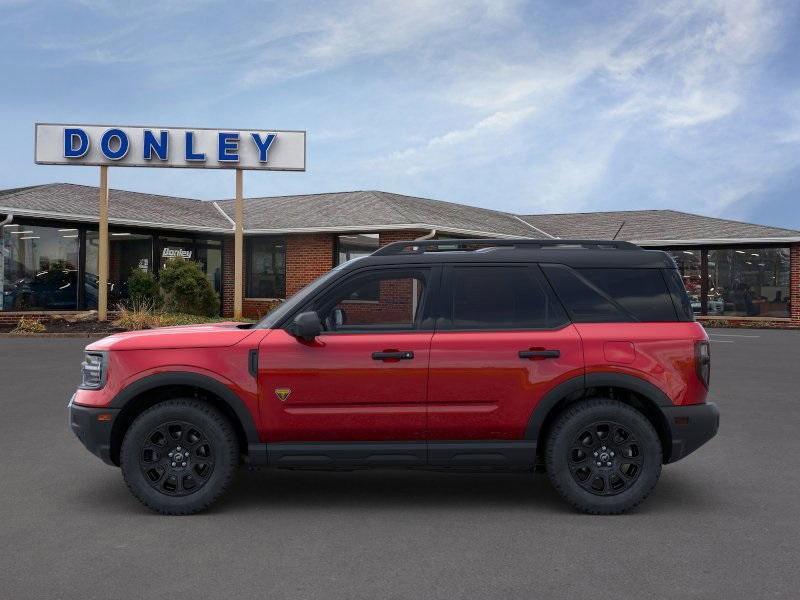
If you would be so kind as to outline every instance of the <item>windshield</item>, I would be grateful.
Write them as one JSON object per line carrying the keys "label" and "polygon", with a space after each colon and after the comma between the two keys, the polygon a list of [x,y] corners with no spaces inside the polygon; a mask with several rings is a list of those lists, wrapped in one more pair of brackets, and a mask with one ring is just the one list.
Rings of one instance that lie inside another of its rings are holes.
{"label": "windshield", "polygon": [[360,257],[339,265],[316,279],[296,293],[289,299],[272,310],[260,321],[255,326],[255,328],[268,329],[273,327],[302,304],[318,290],[327,284],[335,275],[339,271],[346,265],[351,266],[353,262],[360,259]]}

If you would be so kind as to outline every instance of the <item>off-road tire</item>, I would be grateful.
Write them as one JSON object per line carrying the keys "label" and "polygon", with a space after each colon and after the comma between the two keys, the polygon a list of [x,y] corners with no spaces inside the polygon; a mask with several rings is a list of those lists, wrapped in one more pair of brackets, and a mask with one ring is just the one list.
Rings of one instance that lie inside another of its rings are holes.
{"label": "off-road tire", "polygon": [[[137,416],[126,432],[121,446],[120,465],[125,482],[134,496],[148,508],[165,515],[185,515],[200,512],[208,508],[225,493],[231,482],[239,460],[239,447],[233,427],[225,416],[208,403],[190,398],[175,398],[156,404]],[[172,467],[165,453],[175,452],[174,445],[183,443],[181,451],[187,466],[181,469],[181,461]],[[160,442],[159,430],[168,436],[161,455],[160,446],[152,441]],[[162,485],[150,479],[163,469]],[[176,482],[176,489],[167,489],[167,477]],[[187,491],[184,487],[196,480],[195,488]],[[207,472],[205,479],[198,474]],[[148,469],[151,464],[156,466],[153,470]],[[188,448],[190,455],[185,455]]]}
{"label": "off-road tire", "polygon": [[[560,495],[575,508],[589,514],[620,514],[634,508],[644,501],[654,488],[660,476],[662,463],[662,447],[658,434],[648,419],[637,409],[618,401],[602,398],[581,401],[570,405],[557,417],[546,440],[545,464],[549,479]],[[615,424],[620,426],[607,443],[603,442],[602,432],[606,428],[613,429]],[[633,442],[615,444],[626,430]],[[624,473],[630,473],[635,460],[640,460],[635,477],[627,477]],[[602,480],[603,489],[597,490],[590,484]],[[634,445],[640,459],[627,457],[634,454]],[[615,492],[612,482],[623,487]],[[589,472],[587,479],[581,481],[581,474]],[[588,462],[581,458],[584,449]],[[604,456],[609,462],[599,461]],[[587,445],[589,436],[594,440]]]}

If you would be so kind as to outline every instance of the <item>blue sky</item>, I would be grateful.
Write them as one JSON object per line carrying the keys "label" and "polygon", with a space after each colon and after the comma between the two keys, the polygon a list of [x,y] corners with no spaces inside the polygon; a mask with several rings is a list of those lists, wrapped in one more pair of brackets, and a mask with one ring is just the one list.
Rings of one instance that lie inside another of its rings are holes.
{"label": "blue sky", "polygon": [[[38,2],[0,0],[0,188],[59,181],[97,184],[97,169],[33,165],[33,122],[38,121],[308,130],[308,171],[304,173],[245,173],[247,196],[378,189],[525,213],[652,208],[669,208],[800,229],[800,4],[788,1],[528,2],[497,0],[302,2],[81,1]],[[111,187],[212,199],[232,196],[234,174],[216,170],[119,169],[110,170]]]}

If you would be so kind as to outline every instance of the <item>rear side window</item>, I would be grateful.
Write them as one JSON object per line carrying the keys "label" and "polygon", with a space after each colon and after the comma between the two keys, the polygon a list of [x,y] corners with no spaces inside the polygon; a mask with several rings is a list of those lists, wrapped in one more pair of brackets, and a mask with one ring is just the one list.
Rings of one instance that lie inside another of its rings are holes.
{"label": "rear side window", "polygon": [[611,299],[601,290],[573,270],[563,265],[541,265],[542,269],[574,322],[622,322],[635,320],[625,310]]}
{"label": "rear side window", "polygon": [[666,322],[677,320],[674,304],[661,269],[588,268],[573,270],[559,265],[545,268],[547,273],[562,300],[573,315],[573,319],[580,322],[608,322],[621,321]]}
{"label": "rear side window", "polygon": [[529,266],[487,266],[455,266],[448,272],[449,286],[448,306],[445,313],[449,318],[451,328],[461,330],[539,329],[555,328],[566,323],[567,319],[562,308],[552,293],[541,280],[539,273]]}

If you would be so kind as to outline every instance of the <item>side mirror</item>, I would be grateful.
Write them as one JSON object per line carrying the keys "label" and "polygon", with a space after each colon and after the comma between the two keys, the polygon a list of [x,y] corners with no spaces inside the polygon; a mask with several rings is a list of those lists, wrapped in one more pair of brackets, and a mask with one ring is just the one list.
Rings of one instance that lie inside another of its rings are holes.
{"label": "side mirror", "polygon": [[312,341],[322,333],[322,326],[318,314],[314,311],[308,311],[297,315],[289,329],[291,334],[306,341]]}

